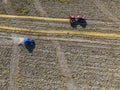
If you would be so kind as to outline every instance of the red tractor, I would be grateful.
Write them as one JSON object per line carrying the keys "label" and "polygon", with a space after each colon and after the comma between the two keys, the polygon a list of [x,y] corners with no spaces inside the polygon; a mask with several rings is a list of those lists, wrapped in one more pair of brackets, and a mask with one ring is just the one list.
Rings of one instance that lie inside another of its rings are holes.
{"label": "red tractor", "polygon": [[77,28],[77,25],[79,25],[83,27],[84,29],[86,27],[87,23],[85,17],[86,16],[82,16],[78,15],[77,17],[73,16],[70,16],[69,20],[70,18],[70,24],[73,28]]}
{"label": "red tractor", "polygon": [[74,17],[73,15],[69,17],[70,21],[70,25],[74,28],[78,27],[77,26],[76,24],[76,20],[75,15]]}
{"label": "red tractor", "polygon": [[76,22],[76,20],[75,16],[70,16],[70,23]]}

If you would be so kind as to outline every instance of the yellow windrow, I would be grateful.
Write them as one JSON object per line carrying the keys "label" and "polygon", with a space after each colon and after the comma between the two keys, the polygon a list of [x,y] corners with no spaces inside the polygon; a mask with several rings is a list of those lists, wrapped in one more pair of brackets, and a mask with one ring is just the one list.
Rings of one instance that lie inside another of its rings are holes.
{"label": "yellow windrow", "polygon": [[120,39],[120,34],[112,33],[108,33],[110,34],[106,33],[92,32],[77,31],[63,30],[65,31],[61,30],[35,30],[22,28],[18,28],[5,26],[0,26],[0,28],[3,32],[3,30],[6,31],[4,30],[11,31],[15,31],[22,32],[31,33],[44,34],[65,34],[78,35],[92,36],[97,37],[103,37],[116,38]]}
{"label": "yellow windrow", "polygon": [[22,16],[8,15],[0,15],[0,18],[12,18],[16,19],[14,18],[21,19],[31,19],[40,20],[53,21],[66,22],[68,22],[70,20],[68,19],[54,18],[42,17],[28,16]]}

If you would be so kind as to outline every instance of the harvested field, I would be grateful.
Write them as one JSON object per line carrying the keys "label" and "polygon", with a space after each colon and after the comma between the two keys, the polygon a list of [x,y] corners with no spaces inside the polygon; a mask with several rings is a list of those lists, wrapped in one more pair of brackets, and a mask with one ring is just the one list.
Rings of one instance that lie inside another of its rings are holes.
{"label": "harvested field", "polygon": [[119,0],[115,0],[107,1],[109,0],[105,0],[103,1],[102,1],[104,6],[109,10],[117,17],[120,19],[120,15],[119,17],[120,13],[120,9],[119,11],[120,5],[120,1]]}
{"label": "harvested field", "polygon": [[65,52],[65,55],[68,61],[69,68],[70,68],[74,79],[78,85],[79,86],[79,90],[82,88],[95,88],[95,90],[98,90],[102,88],[107,88],[104,90],[110,90],[112,87],[115,90],[119,88],[120,88],[119,85],[120,84],[119,80],[118,80],[114,78],[119,78],[118,73],[119,63],[119,54],[120,56],[119,49],[120,49],[118,45],[117,49],[116,46],[105,45],[95,44],[94,45],[86,43],[72,43],[62,42],[61,44],[63,52]]}
{"label": "harvested field", "polygon": [[36,16],[37,14],[37,12],[36,11],[32,0],[10,0],[12,5],[12,7],[17,15],[31,15]]}
{"label": "harvested field", "polygon": [[0,39],[0,90],[8,90],[9,83],[10,69],[10,63],[12,50],[12,46],[11,42],[7,42],[9,41],[11,41],[3,37],[7,35],[1,33],[0,36],[4,36],[1,38]]}
{"label": "harvested field", "polygon": [[86,15],[86,17],[92,19],[90,18],[95,19],[99,19],[99,18],[103,19],[107,19],[107,16],[103,14],[100,13],[102,13],[96,6],[93,2],[92,0],[83,0],[85,1],[81,0],[74,0],[74,1],[69,3],[63,2],[63,3],[52,0],[48,1],[40,0],[40,2],[41,2],[44,9],[47,13],[49,17],[61,17],[68,18],[69,15],[80,15],[78,14],[82,15]]}
{"label": "harvested field", "polygon": [[[81,42],[77,42],[59,41],[60,47],[61,45],[61,50],[64,54],[67,61],[67,64],[69,68],[72,75],[72,78],[77,87],[77,90],[81,90],[81,88],[84,90],[84,88],[102,89],[104,88],[107,90],[113,89],[116,90],[120,89],[119,84],[119,79],[120,75],[119,71],[119,57],[120,53],[119,51],[120,47],[119,42],[120,44],[120,41],[118,40],[105,39],[105,40],[98,38],[83,38],[78,37],[77,39],[82,39],[82,41]],[[33,54],[28,53],[28,52],[23,46],[19,47],[20,51],[19,54],[20,54],[19,58],[18,71],[18,86],[19,90],[25,90],[29,89],[32,90],[41,89],[45,90],[47,89],[54,90],[58,89],[59,90],[65,90],[66,85],[64,81],[65,76],[62,76],[60,64],[57,59],[56,51],[52,41],[46,40],[42,40],[35,36],[27,36],[30,37],[36,40],[36,45],[37,43],[36,49],[35,49]],[[10,58],[9,61],[4,61],[4,63],[9,62],[3,66],[7,67],[4,69],[8,72],[6,77],[5,75],[1,77],[1,80],[3,80],[3,77],[8,79],[5,79],[8,84],[9,82],[8,83],[9,76],[9,72]],[[10,48],[3,52],[7,53],[3,55],[4,58],[11,57],[9,53],[13,53],[12,52],[8,52],[6,51]],[[15,34],[19,37],[25,36],[27,35],[19,35]],[[77,37],[71,37],[73,38],[75,39]],[[7,46],[12,46],[8,44]],[[66,37],[69,39],[70,37]],[[89,40],[91,40],[91,44],[90,42]],[[13,50],[8,50],[11,51]]]}
{"label": "harvested field", "polygon": [[[95,3],[94,0],[34,0],[36,1],[30,0],[9,0],[9,3],[5,4],[8,6],[0,6],[0,13],[5,13],[4,10],[9,14],[23,15],[40,16],[60,18],[67,18],[71,15],[76,15],[80,14],[82,15],[86,15],[87,19],[87,27],[83,28],[79,25],[77,29],[73,29],[68,22],[40,20],[34,19],[23,19],[11,18],[7,19],[6,17],[2,18],[0,16],[0,56],[1,54],[0,63],[0,90],[120,90],[120,69],[119,65],[120,55],[120,38],[119,38],[120,33],[119,26],[120,28],[119,21],[119,16],[118,14],[119,10],[117,10],[119,2],[113,0],[109,3],[107,0],[103,1],[97,0]],[[27,37],[33,39],[36,43],[36,47],[33,52],[34,53],[29,53],[24,45],[18,46],[16,41],[23,37]],[[81,34],[60,34],[65,31],[81,32],[85,32],[88,33],[83,35]],[[29,33],[30,30],[34,31],[38,30],[39,31],[43,30],[46,33]],[[19,29],[19,32],[15,31],[9,31],[15,29],[10,27],[15,27]],[[116,35],[119,37],[115,38],[115,36],[108,37],[109,34]],[[89,35],[90,32],[97,33],[97,35]],[[22,31],[22,29],[26,29],[28,33]],[[54,33],[54,31],[59,31],[60,33]],[[49,32],[50,30],[54,30],[48,34],[47,31]],[[111,9],[110,5],[113,5],[112,9]],[[6,29],[1,27],[5,26]],[[104,34],[99,36],[100,33]],[[10,8],[8,11],[8,7]],[[115,13],[113,12],[115,9]],[[103,35],[108,34],[105,36]],[[8,4],[11,3],[11,5]]]}
{"label": "harvested field", "polygon": [[0,14],[6,14],[6,12],[2,2],[0,2]]}
{"label": "harvested field", "polygon": [[35,47],[37,47],[34,52],[32,56],[28,54],[22,50],[21,49],[20,65],[20,75],[21,79],[20,83],[21,89],[22,90],[26,89],[25,90],[29,89],[30,90],[41,89],[45,90],[49,89],[54,90],[64,90],[64,86],[62,82],[60,71],[58,64],[57,65],[55,50],[51,42],[51,41],[36,40],[37,46]]}

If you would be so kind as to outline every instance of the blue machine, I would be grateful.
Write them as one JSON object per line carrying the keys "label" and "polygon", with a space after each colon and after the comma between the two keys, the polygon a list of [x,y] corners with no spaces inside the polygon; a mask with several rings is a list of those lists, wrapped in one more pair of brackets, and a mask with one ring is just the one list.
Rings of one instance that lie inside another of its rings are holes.
{"label": "blue machine", "polygon": [[24,38],[24,44],[27,45],[33,45],[34,44],[34,40],[32,40],[28,38]]}
{"label": "blue machine", "polygon": [[24,38],[24,44],[27,50],[31,53],[32,53],[34,48],[35,48],[35,41],[31,39],[27,38]]}

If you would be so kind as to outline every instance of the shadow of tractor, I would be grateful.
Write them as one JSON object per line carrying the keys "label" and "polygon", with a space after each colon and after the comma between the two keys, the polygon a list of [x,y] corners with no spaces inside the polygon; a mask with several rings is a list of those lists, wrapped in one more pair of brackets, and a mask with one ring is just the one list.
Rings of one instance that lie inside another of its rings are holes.
{"label": "shadow of tractor", "polygon": [[76,22],[78,26],[79,24],[82,28],[86,28],[87,24],[86,20],[84,19],[80,19],[82,20],[77,20]]}

